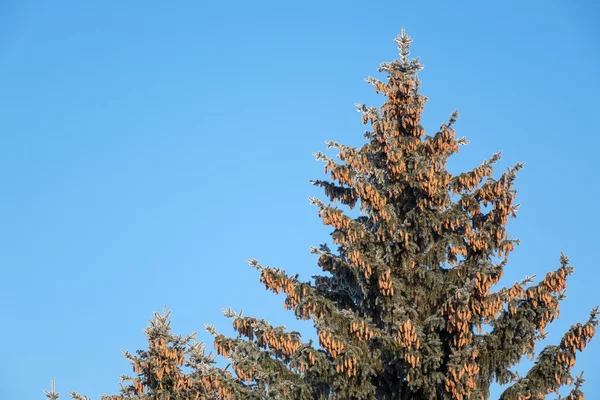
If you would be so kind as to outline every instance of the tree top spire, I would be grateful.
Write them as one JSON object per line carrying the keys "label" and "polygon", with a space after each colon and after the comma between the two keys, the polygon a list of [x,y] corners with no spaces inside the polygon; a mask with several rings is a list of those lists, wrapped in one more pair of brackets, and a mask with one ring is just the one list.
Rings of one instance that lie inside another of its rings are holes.
{"label": "tree top spire", "polygon": [[397,43],[400,56],[403,63],[408,63],[408,57],[410,54],[410,45],[412,41],[412,38],[406,34],[404,26],[402,27],[401,34],[397,36],[394,40]]}

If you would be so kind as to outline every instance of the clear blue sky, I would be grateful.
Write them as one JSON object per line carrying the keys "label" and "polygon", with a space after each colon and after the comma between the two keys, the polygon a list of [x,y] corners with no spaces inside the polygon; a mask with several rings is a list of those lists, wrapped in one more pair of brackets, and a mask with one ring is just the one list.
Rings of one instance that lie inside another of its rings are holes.
{"label": "clear blue sky", "polygon": [[[322,176],[322,164],[313,160],[312,152],[324,150],[325,139],[360,146],[364,129],[353,103],[379,105],[382,101],[362,79],[376,74],[379,63],[396,57],[394,38],[403,25],[414,39],[413,53],[424,63],[422,92],[430,98],[423,121],[430,134],[458,107],[461,113],[456,132],[472,141],[450,164],[454,171],[471,168],[500,149],[504,155],[498,173],[519,160],[527,163],[516,184],[522,206],[508,231],[523,240],[506,271],[506,283],[558,268],[560,250],[569,255],[577,270],[570,280],[562,318],[550,327],[549,343],[556,343],[570,324],[586,320],[590,309],[600,303],[597,251],[600,217],[594,207],[598,194],[599,111],[600,9],[593,1],[459,2],[264,2],[134,1],[118,2],[9,0],[0,2],[0,212],[2,328],[0,334],[0,399],[40,400],[53,377],[64,396],[70,389],[94,396],[118,391],[118,375],[132,371],[119,351],[145,347],[144,328],[153,311],[168,305],[176,333],[199,331],[199,338],[208,339],[203,322],[214,323],[221,332],[232,332],[220,308],[229,307],[310,333],[310,324],[295,322],[282,305],[283,299],[266,292],[245,260],[253,257],[306,279],[319,271],[308,247],[329,240],[328,232],[306,198],[320,194],[308,181]],[[599,337],[580,355],[575,371],[586,370],[586,392],[591,399],[600,397]]]}

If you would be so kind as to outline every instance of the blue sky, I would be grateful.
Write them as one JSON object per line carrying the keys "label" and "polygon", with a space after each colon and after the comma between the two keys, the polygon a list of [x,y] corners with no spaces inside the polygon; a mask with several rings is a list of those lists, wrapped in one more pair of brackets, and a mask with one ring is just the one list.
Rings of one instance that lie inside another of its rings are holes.
{"label": "blue sky", "polygon": [[[557,268],[560,251],[569,255],[577,270],[570,280],[562,318],[550,327],[549,343],[556,343],[571,324],[586,320],[590,309],[600,303],[597,235],[600,218],[593,206],[598,196],[598,120],[599,8],[593,1],[463,2],[224,2],[52,2],[0,1],[0,183],[0,224],[3,324],[0,334],[0,399],[40,399],[54,377],[64,396],[69,389],[93,395],[118,392],[118,375],[132,371],[120,351],[145,347],[142,330],[154,311],[166,306],[173,311],[173,329],[180,334],[198,330],[200,339],[209,339],[202,324],[213,323],[224,333],[232,332],[220,308],[229,307],[310,333],[310,324],[297,322],[282,307],[283,299],[266,292],[245,260],[250,257],[308,278],[319,271],[308,248],[330,238],[307,197],[321,195],[308,181],[324,175],[311,153],[325,149],[325,139],[361,146],[364,129],[353,103],[380,105],[382,101],[362,79],[376,74],[379,63],[396,57],[394,38],[403,25],[414,39],[413,51],[424,63],[422,93],[430,98],[424,117],[425,129],[432,134],[456,107],[461,113],[456,132],[472,141],[449,164],[453,171],[470,169],[500,149],[504,156],[497,172],[521,160],[527,163],[516,184],[521,209],[508,231],[523,242],[513,255],[505,276],[508,284],[534,273],[540,277]],[[585,392],[592,398],[600,396],[599,366],[600,337],[579,358],[575,371],[586,370]]]}

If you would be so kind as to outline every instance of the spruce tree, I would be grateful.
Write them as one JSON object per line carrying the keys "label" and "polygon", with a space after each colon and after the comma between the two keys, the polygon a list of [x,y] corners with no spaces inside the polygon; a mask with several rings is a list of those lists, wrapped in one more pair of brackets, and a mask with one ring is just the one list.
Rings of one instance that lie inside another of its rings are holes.
{"label": "spruce tree", "polygon": [[[323,272],[308,283],[277,269],[249,260],[267,289],[285,295],[285,308],[294,311],[296,318],[313,321],[319,342],[303,341],[300,334],[230,310],[225,310],[239,336],[227,338],[208,325],[217,354],[206,354],[204,344],[196,342],[194,335],[184,337],[171,334],[168,313],[156,313],[147,329],[148,349],[125,355],[133,364],[134,376],[123,376],[124,385],[119,395],[102,397],[106,400],[137,399],[373,399],[385,400],[489,399],[491,383],[506,385],[502,400],[543,399],[565,385],[573,386],[568,399],[584,399],[580,388],[583,378],[570,374],[577,356],[596,333],[598,309],[592,310],[588,321],[572,326],[557,345],[549,345],[536,354],[536,343],[545,337],[546,326],[559,316],[559,302],[565,297],[566,279],[574,271],[567,257],[561,254],[557,269],[536,282],[532,276],[503,289],[496,288],[518,240],[510,238],[506,231],[507,222],[516,212],[514,181],[523,164],[516,164],[498,177],[493,177],[494,165],[500,158],[499,152],[474,169],[454,176],[447,169],[447,160],[468,142],[456,137],[454,129],[458,111],[434,135],[427,135],[419,122],[427,99],[419,93],[419,59],[409,59],[410,38],[404,32],[396,38],[400,59],[381,64],[379,71],[387,73],[387,80],[365,79],[387,98],[380,109],[358,104],[363,123],[369,126],[364,146],[357,148],[328,141],[328,147],[338,150],[337,161],[322,153],[317,153],[331,179],[312,182],[323,189],[329,202],[311,198],[325,224],[332,227],[332,242],[338,247],[334,252],[326,243],[312,249]],[[526,355],[537,360],[524,377],[512,370]],[[216,363],[218,354],[231,364],[222,369]],[[347,215],[355,206],[361,212],[354,218]]]}

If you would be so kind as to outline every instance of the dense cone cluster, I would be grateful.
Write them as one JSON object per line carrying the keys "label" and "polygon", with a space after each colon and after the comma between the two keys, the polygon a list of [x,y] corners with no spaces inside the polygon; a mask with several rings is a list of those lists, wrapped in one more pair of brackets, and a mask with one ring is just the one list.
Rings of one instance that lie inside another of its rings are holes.
{"label": "dense cone cluster", "polygon": [[[330,203],[311,198],[325,224],[332,227],[332,241],[338,248],[334,251],[324,244],[312,249],[323,272],[308,283],[251,259],[250,264],[260,271],[260,281],[272,292],[285,294],[285,308],[293,311],[298,318],[313,320],[319,343],[304,342],[299,334],[229,310],[225,310],[239,336],[228,338],[209,327],[217,354],[227,359],[231,368],[220,368],[192,337],[182,338],[171,335],[165,315],[156,314],[148,330],[149,349],[125,356],[132,361],[135,375],[120,393],[104,399],[244,399],[447,400],[488,399],[490,385],[495,382],[505,385],[502,400],[541,399],[565,385],[574,385],[569,399],[583,399],[580,379],[571,375],[577,352],[582,351],[596,332],[598,310],[593,310],[588,321],[572,327],[559,344],[536,351],[536,342],[544,338],[547,325],[559,316],[559,302],[564,296],[567,278],[573,271],[566,256],[560,256],[560,267],[537,283],[532,276],[505,288],[497,288],[511,253],[518,241],[507,236],[506,225],[517,209],[513,186],[520,163],[494,179],[493,166],[501,157],[497,153],[472,170],[456,175],[447,171],[447,160],[467,141],[456,137],[453,126],[459,116],[456,111],[434,135],[427,135],[419,122],[427,98],[419,93],[419,59],[409,59],[410,38],[403,32],[396,40],[400,53],[399,59],[379,66],[387,75],[385,82],[369,77],[366,81],[387,98],[381,109],[360,105],[356,106],[368,128],[366,145],[356,148],[328,141],[328,147],[337,151],[337,160],[317,152],[331,179],[312,182],[323,189]],[[537,357],[536,363],[524,377],[511,370],[524,356]],[[359,217],[349,217],[349,211],[358,206]]]}

